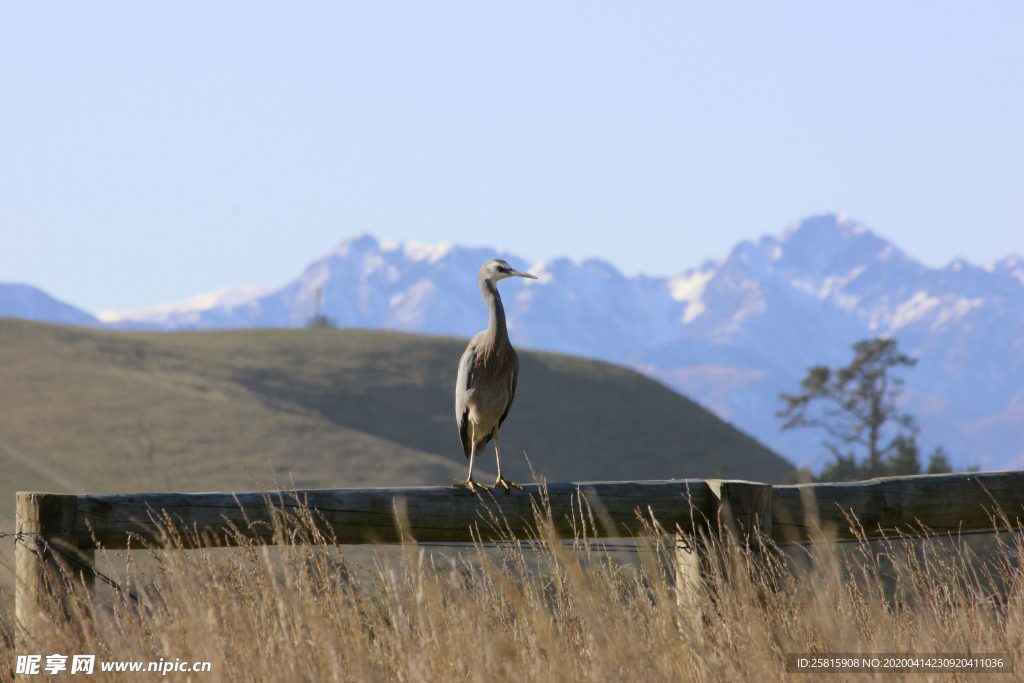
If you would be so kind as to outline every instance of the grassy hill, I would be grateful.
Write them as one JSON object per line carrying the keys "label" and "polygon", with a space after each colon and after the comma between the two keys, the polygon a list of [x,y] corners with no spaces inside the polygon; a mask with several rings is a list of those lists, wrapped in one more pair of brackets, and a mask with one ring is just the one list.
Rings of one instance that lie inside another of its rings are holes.
{"label": "grassy hill", "polygon": [[[465,475],[466,462],[455,426],[453,387],[464,340],[378,331],[317,329],[160,333],[121,333],[0,318],[0,505],[5,513],[13,508],[15,490],[89,492],[251,490],[255,486],[246,468],[270,487],[275,472],[283,483],[311,487],[447,484]],[[517,481],[531,481],[524,450],[538,473],[552,480],[600,480],[719,476],[777,482],[793,469],[788,462],[687,399],[636,372],[610,364],[556,354],[521,352],[521,376],[516,403],[501,434],[505,475]],[[478,463],[483,482],[494,476],[493,448]]]}

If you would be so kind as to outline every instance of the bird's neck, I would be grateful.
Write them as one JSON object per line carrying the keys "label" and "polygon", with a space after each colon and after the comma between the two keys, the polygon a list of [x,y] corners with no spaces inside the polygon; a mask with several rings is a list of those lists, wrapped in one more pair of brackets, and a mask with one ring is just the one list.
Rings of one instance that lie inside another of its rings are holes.
{"label": "bird's neck", "polygon": [[490,316],[487,330],[488,336],[496,346],[508,343],[507,327],[502,302],[495,283],[484,279],[480,284],[482,293],[490,312]]}

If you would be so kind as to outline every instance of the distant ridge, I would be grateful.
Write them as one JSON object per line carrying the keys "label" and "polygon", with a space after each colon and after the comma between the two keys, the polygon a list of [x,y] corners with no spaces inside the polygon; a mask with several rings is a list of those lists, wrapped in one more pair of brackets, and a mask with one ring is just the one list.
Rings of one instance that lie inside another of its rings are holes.
{"label": "distant ridge", "polygon": [[56,299],[42,290],[26,284],[10,283],[0,283],[0,317],[7,317],[76,325],[98,325],[100,321],[91,314],[66,303]]}
{"label": "distant ridge", "polygon": [[1024,467],[1024,259],[1016,255],[982,267],[958,260],[941,269],[926,267],[863,224],[844,216],[827,214],[797,222],[778,234],[740,243],[724,257],[673,277],[626,277],[607,261],[558,259],[536,264],[502,250],[380,241],[367,234],[353,236],[307,268],[297,279],[275,290],[206,297],[200,304],[101,316],[116,328],[197,329],[303,326],[313,313],[316,288],[324,289],[323,313],[340,326],[470,336],[487,324],[475,277],[481,263],[497,255],[540,276],[538,281],[505,283],[503,293],[512,341],[520,347],[552,350],[630,365],[670,385],[799,463],[821,464],[820,436],[810,431],[779,433],[778,393],[795,390],[808,365],[845,363],[853,341],[882,334],[897,337],[902,349],[921,360],[907,375],[907,409],[919,416],[925,450],[942,443],[958,467],[976,463],[991,469]]}

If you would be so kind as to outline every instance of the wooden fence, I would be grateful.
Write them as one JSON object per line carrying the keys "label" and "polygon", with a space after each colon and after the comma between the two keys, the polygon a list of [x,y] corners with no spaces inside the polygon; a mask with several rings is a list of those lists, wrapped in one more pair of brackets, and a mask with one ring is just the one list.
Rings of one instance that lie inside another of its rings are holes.
{"label": "wooden fence", "polygon": [[[1024,472],[1012,471],[884,478],[852,483],[782,486],[730,480],[687,480],[548,484],[545,491],[530,485],[524,491],[476,495],[463,488],[431,487],[320,490],[283,492],[74,495],[31,492],[17,493],[16,610],[20,619],[38,598],[53,588],[52,576],[78,574],[87,586],[92,585],[91,564],[96,546],[113,549],[159,545],[167,541],[158,521],[161,517],[217,543],[231,543],[230,529],[273,544],[273,508],[295,511],[301,503],[315,512],[319,524],[342,545],[409,540],[420,542],[468,542],[512,537],[523,540],[536,531],[536,508],[545,499],[556,533],[571,538],[579,525],[581,500],[594,522],[591,537],[629,537],[654,531],[677,536],[677,589],[699,591],[705,567],[696,538],[703,534],[735,533],[750,543],[766,537],[778,542],[818,540],[825,537],[854,538],[859,532],[871,537],[898,532],[919,533],[923,526],[936,533],[1020,527],[1024,514]],[[177,547],[194,547],[194,534],[182,535]],[[851,528],[850,519],[859,521],[859,530]]]}

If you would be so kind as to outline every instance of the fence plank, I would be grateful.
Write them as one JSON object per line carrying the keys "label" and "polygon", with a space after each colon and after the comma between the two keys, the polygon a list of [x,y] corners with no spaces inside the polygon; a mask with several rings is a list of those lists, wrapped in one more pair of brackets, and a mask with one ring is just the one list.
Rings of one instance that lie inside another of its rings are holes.
{"label": "fence plank", "polygon": [[772,485],[739,480],[715,480],[706,480],[711,494],[708,534],[675,534],[675,577],[676,601],[689,627],[691,636],[698,639],[702,637],[704,617],[703,606],[707,597],[707,583],[712,575],[711,558],[706,545],[713,537],[730,536],[739,543],[747,545],[756,552],[761,548],[761,538],[770,536],[772,525]]}
{"label": "fence plank", "polygon": [[711,504],[712,518],[717,518],[718,533],[728,532],[737,533],[740,541],[754,546],[759,545],[759,537],[770,537],[772,530],[772,504],[774,489],[773,485],[739,480],[714,480],[706,480],[713,495]]}
{"label": "fence plank", "polygon": [[[315,508],[342,544],[400,541],[399,518],[404,533],[419,542],[467,542],[473,540],[471,529],[476,529],[484,540],[511,536],[528,537],[535,526],[534,503],[542,498],[536,485],[506,495],[504,491],[477,496],[464,489],[445,487],[310,490],[294,492],[310,508]],[[266,501],[293,511],[298,503],[290,494],[249,492],[236,494],[214,493],[168,493],[84,495],[78,497],[77,532],[80,547],[126,548],[129,532],[135,536],[132,546],[161,543],[159,527],[152,522],[151,513],[166,512],[179,528],[196,528],[224,540],[223,533],[229,522],[254,537],[272,538],[271,514]],[[692,532],[695,518],[699,524],[709,516],[711,497],[708,485],[700,480],[574,483],[548,484],[547,492],[556,533],[567,538],[574,534],[572,519],[580,520],[579,496],[581,492],[591,508],[598,537],[626,536],[646,533],[637,511],[650,521],[652,516],[668,531]],[[491,519],[500,519],[504,533],[493,530]]]}
{"label": "fence plank", "polygon": [[920,532],[920,522],[935,532],[993,529],[992,513],[997,509],[1001,509],[1013,526],[1020,526],[1024,518],[1024,471],[970,473],[882,478],[861,482],[788,486],[775,486],[772,499],[773,541],[805,541],[814,537],[816,523],[841,539],[855,537],[843,512],[852,513],[869,537],[898,530],[913,533]]}
{"label": "fence plank", "polygon": [[[870,536],[895,530],[918,531],[918,521],[937,532],[993,528],[991,513],[999,508],[1016,527],[1024,509],[1024,472],[1012,471],[884,478],[863,482],[773,487],[771,507],[772,537],[775,541],[811,540],[816,521],[842,538],[854,537],[843,513],[852,513]],[[512,535],[527,535],[535,520],[531,501],[540,500],[537,486],[527,486],[527,491],[476,497],[465,490],[446,487],[314,490],[296,492],[310,507],[318,509],[342,543],[391,542],[399,539],[396,510],[403,509],[410,537],[423,542],[469,542],[471,526],[479,529],[485,539],[495,536],[487,523],[492,513],[504,521]],[[149,513],[164,510],[179,524],[220,534],[228,521],[258,537],[270,538],[267,527],[250,527],[249,522],[270,522],[263,493],[240,493],[79,495],[77,525],[79,547],[94,547],[92,532],[101,546],[124,549],[129,531],[147,543],[159,543],[159,532]],[[699,480],[550,484],[548,490],[557,533],[571,536],[574,498],[581,489],[592,502],[598,537],[644,533],[636,514],[638,509],[658,520],[668,532],[693,530],[693,521],[712,517],[713,497],[707,483]],[[294,510],[296,501],[275,491],[268,494],[274,503]]]}

